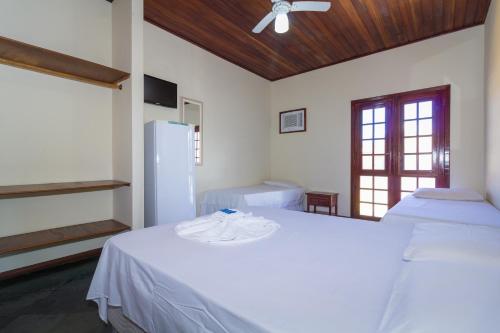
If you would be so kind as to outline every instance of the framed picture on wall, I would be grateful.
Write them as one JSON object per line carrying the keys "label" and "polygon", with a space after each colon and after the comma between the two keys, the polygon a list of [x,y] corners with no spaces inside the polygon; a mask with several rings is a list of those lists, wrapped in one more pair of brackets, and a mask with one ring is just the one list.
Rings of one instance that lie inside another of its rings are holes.
{"label": "framed picture on wall", "polygon": [[306,132],[306,108],[299,109],[280,112],[279,116],[280,118],[280,134],[289,133],[302,132]]}

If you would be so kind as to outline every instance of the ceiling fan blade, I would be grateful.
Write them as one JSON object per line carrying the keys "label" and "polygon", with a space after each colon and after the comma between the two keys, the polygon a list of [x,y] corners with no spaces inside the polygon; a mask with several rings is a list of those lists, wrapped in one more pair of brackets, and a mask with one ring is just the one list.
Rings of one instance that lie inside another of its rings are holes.
{"label": "ceiling fan blade", "polygon": [[259,33],[261,32],[275,19],[276,15],[274,12],[270,12],[258,23],[252,31],[254,33]]}
{"label": "ceiling fan blade", "polygon": [[293,2],[292,5],[291,11],[319,11],[324,12],[328,11],[331,7],[331,3],[330,2],[320,1],[296,1],[298,2]]}

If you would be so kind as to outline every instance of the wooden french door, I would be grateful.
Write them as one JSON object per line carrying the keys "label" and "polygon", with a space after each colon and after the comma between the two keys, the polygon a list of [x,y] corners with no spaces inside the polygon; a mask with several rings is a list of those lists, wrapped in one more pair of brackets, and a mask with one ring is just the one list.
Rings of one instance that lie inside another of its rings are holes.
{"label": "wooden french door", "polygon": [[376,220],[380,219],[387,211],[404,197],[421,187],[449,187],[449,110],[450,86],[442,86],[433,88],[360,100],[352,101],[352,128],[351,187],[351,213],[352,217]]}

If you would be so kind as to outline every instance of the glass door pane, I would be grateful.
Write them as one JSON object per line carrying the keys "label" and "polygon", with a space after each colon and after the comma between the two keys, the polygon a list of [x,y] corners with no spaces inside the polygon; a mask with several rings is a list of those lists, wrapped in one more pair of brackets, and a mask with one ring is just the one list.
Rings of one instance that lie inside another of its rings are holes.
{"label": "glass door pane", "polygon": [[389,198],[387,151],[387,133],[388,131],[387,120],[390,114],[388,106],[381,102],[366,106],[361,109],[357,124],[359,127],[359,146],[357,150],[360,154],[360,160],[361,162],[357,193],[358,202],[357,210],[361,216],[369,218],[379,218],[384,215],[388,208]]}
{"label": "glass door pane", "polygon": [[404,103],[401,112],[401,129],[403,134],[402,143],[402,150],[403,154],[402,161],[402,172],[413,176],[408,178],[403,176],[400,179],[400,198],[402,199],[412,193],[418,188],[436,188],[436,177],[422,177],[425,175],[431,176],[436,170],[436,164],[433,159],[435,138],[435,119],[433,116],[437,113],[434,109],[435,105],[432,99],[425,100],[415,101]]}
{"label": "glass door pane", "polygon": [[403,105],[402,116],[403,120],[402,124],[403,138],[403,171],[433,171],[433,165],[433,102],[431,99],[425,101],[407,103]]}

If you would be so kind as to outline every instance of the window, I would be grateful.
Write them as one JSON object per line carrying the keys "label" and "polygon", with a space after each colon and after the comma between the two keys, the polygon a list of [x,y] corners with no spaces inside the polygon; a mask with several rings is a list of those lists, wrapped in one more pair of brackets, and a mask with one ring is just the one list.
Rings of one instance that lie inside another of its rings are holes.
{"label": "window", "polygon": [[352,102],[352,177],[351,210],[352,216],[376,220],[381,218],[397,202],[419,188],[449,187],[449,85],[428,89],[361,100]]}
{"label": "window", "polygon": [[197,124],[194,128],[194,141],[195,149],[194,147],[195,153],[195,164],[197,165],[201,165],[201,137],[200,126],[198,125]]}
{"label": "window", "polygon": [[194,128],[194,157],[196,166],[201,166],[203,161],[203,119],[203,103],[199,101],[193,99],[182,97],[182,122],[188,124],[192,125]]}

